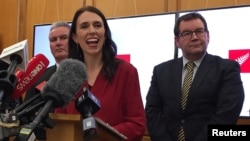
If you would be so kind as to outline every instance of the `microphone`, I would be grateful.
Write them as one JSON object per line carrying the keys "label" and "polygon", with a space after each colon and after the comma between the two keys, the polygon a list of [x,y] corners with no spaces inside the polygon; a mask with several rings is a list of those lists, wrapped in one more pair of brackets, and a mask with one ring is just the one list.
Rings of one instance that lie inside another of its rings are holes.
{"label": "microphone", "polygon": [[10,98],[10,94],[12,93],[14,88],[16,85],[17,81],[15,75],[13,74],[16,68],[17,67],[18,67],[22,70],[25,71],[26,66],[27,62],[28,55],[27,40],[25,40],[11,46],[4,49],[3,50],[0,56],[0,59],[5,62],[10,64],[7,71],[6,70],[2,71],[0,71],[0,95],[2,98],[1,100],[7,98],[5,97]]}
{"label": "microphone", "polygon": [[17,79],[18,82],[22,77],[24,74],[24,72],[20,70],[17,70],[15,74],[15,75]]}
{"label": "microphone", "polygon": [[14,88],[15,87],[17,83],[17,79],[14,73],[18,64],[20,64],[22,62],[22,58],[17,54],[11,54],[10,57],[11,62],[7,70],[4,70],[0,71],[0,97],[1,97],[0,101],[7,99],[7,100],[9,99],[12,92],[13,92]]}
{"label": "microphone", "polygon": [[[43,98],[41,94],[37,94],[25,101],[20,105],[13,110],[17,113],[17,116],[19,120],[20,125],[23,125],[28,124],[34,120],[38,111],[42,109],[42,108],[46,102]],[[44,128],[48,128],[52,129],[55,125],[55,124],[52,119],[48,116],[46,116],[46,117],[34,130],[34,135],[35,135],[37,140],[46,140],[46,129]],[[44,81],[42,82],[36,86],[35,91],[37,91],[37,93],[41,93],[43,87],[45,86],[46,82],[47,81]],[[50,111],[51,113],[51,110]]]}
{"label": "microphone", "polygon": [[22,60],[23,61],[19,64],[18,68],[22,70],[23,71],[25,71],[28,60],[28,48],[27,39],[26,39],[11,46],[3,49],[2,54],[1,52],[0,59],[1,59],[5,62],[9,64],[10,64],[12,60],[11,61],[11,56],[14,54],[19,55]]}
{"label": "microphone", "polygon": [[45,104],[45,101],[43,100],[37,102],[36,104],[32,105],[27,105],[29,104],[35,100],[39,99],[40,97],[41,99],[41,95],[36,95],[34,96],[28,100],[24,102],[24,103],[19,106],[14,110],[17,114],[19,119],[23,116],[26,115],[26,116],[30,114],[31,111],[33,115],[33,112],[36,112],[37,108],[39,108]]}
{"label": "microphone", "polygon": [[9,65],[9,64],[4,61],[0,60],[0,70],[4,70],[8,69]]}
{"label": "microphone", "polygon": [[21,74],[21,77],[19,76],[20,74],[15,74],[20,77],[12,95],[12,99],[17,99],[33,85],[42,75],[46,70],[48,65],[49,65],[49,60],[42,54],[38,54],[32,58],[28,63],[28,65],[25,73]]}
{"label": "microphone", "polygon": [[82,85],[86,80],[87,79],[86,68],[85,64],[78,60],[72,59],[64,59],[60,64],[57,71],[55,72],[47,82],[43,89],[41,93],[43,97],[46,102],[44,106],[33,121],[29,124],[24,126],[20,131],[19,135],[15,138],[15,141],[26,141],[32,137],[34,136],[33,131],[46,116],[48,113],[50,108],[52,107],[56,108],[60,107],[65,106],[72,100],[73,100],[76,93],[77,92],[78,92]]}
{"label": "microphone", "polygon": [[[36,94],[36,95],[25,101],[20,105],[15,108],[14,111],[19,115],[19,112],[20,112],[24,113],[27,109],[25,110],[23,110],[29,106],[34,106],[29,104],[31,104],[35,102],[35,103],[39,102],[37,103],[43,102],[44,104],[44,100],[41,94]],[[35,91],[37,91],[37,93],[41,93],[41,92],[43,88],[46,84],[46,81],[43,81],[35,87]],[[32,108],[36,107],[35,105],[34,107]],[[22,115],[24,114],[20,114],[21,115]],[[36,105],[38,104],[34,104]]]}
{"label": "microphone", "polygon": [[[25,74],[22,70],[18,70],[15,75],[13,74],[15,70],[17,62],[18,63],[20,63],[21,57],[16,54],[12,54],[9,56],[13,56],[17,58],[11,59],[13,60],[10,65],[10,71],[5,71],[4,73],[9,74],[14,81],[15,79],[15,83],[11,81],[12,82],[4,81],[7,83],[1,83],[0,85],[6,84],[11,85],[11,89],[10,86],[4,89],[3,90],[3,96],[2,98],[3,100],[1,104],[1,110],[5,112],[4,114],[2,111],[0,120],[3,124],[7,125],[11,124],[15,124],[16,125],[11,127],[5,128],[7,127],[1,127],[0,129],[2,133],[2,135],[0,132],[0,139],[11,136],[12,135],[18,134],[19,130],[17,130],[21,127],[18,127],[19,121],[18,117],[20,116],[15,113],[15,111],[16,110],[8,112],[7,109],[11,109],[17,106],[16,105],[15,99],[19,97],[22,94],[32,85],[32,81],[34,82],[35,80],[39,78],[38,74],[42,75],[43,71],[45,71],[48,64],[48,60],[45,56],[41,55],[42,54],[36,56],[29,61],[28,67]],[[16,81],[17,80],[19,81],[18,85]],[[10,91],[14,91],[14,95],[12,92]]]}
{"label": "microphone", "polygon": [[[33,121],[35,116],[35,114],[40,108],[44,106],[45,102],[44,99],[41,94],[37,94],[35,95],[29,99],[25,101],[20,105],[16,107],[13,111],[16,113],[17,113],[18,119],[19,117],[20,123],[21,125],[29,123]],[[43,87],[45,86],[46,82],[47,81],[44,81],[42,82],[36,86],[35,91],[37,91],[37,93],[41,93]]]}
{"label": "microphone", "polygon": [[0,73],[0,77],[2,77],[2,79],[0,79],[0,87],[2,87],[0,90],[0,95],[2,98],[1,100],[7,98],[5,97],[10,98],[9,96],[10,96],[13,91],[13,90],[16,85],[17,81],[15,75],[13,74],[16,68],[17,67],[18,67],[22,70],[25,71],[26,66],[28,58],[28,51],[27,44],[27,40],[25,40],[11,46],[4,49],[3,50],[0,56],[0,59],[5,62],[10,64],[7,71],[1,71]]}
{"label": "microphone", "polygon": [[75,106],[79,113],[80,112],[83,116],[85,118],[89,117],[91,116],[99,110],[101,106],[99,99],[98,99],[90,92],[88,88],[84,87],[83,90],[83,92],[84,90],[83,95],[82,95],[78,98],[75,100]]}
{"label": "microphone", "polygon": [[87,141],[91,140],[97,137],[98,135],[98,131],[96,121],[94,117],[92,115],[98,111],[100,109],[101,105],[99,99],[98,99],[89,91],[88,87],[83,87],[83,94],[78,97],[75,101],[75,106],[78,111],[84,118],[82,122],[83,126],[83,133],[84,141],[86,140]]}
{"label": "microphone", "polygon": [[82,120],[83,128],[83,136],[86,141],[96,138],[98,135],[98,131],[96,121],[94,117],[92,115],[98,111],[101,107],[100,101],[94,96],[88,88],[88,84],[86,81],[82,86],[82,87],[78,92],[75,97],[75,101],[74,102],[76,110],[83,116],[83,122]]}

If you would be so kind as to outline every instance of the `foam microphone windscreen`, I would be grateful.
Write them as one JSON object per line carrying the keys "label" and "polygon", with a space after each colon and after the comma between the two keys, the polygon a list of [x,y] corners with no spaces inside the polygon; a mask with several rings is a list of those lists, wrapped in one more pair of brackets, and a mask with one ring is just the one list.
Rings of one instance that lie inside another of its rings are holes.
{"label": "foam microphone windscreen", "polygon": [[59,65],[58,69],[57,70],[51,77],[47,82],[42,91],[42,94],[44,98],[48,100],[52,100],[54,108],[59,107],[65,106],[72,100],[79,90],[84,82],[87,80],[87,76],[86,67],[84,63],[78,60],[74,59],[64,59]]}

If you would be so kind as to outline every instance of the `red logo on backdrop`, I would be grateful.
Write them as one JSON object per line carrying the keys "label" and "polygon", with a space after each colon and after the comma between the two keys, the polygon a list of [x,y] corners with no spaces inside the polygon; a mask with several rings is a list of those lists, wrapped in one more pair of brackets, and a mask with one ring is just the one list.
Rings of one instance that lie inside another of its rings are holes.
{"label": "red logo on backdrop", "polygon": [[121,59],[122,59],[128,62],[130,62],[130,54],[120,54],[115,57]]}
{"label": "red logo on backdrop", "polygon": [[244,73],[250,73],[250,49],[244,49],[240,50],[229,50],[229,59],[237,61],[239,63],[241,67],[241,72]]}

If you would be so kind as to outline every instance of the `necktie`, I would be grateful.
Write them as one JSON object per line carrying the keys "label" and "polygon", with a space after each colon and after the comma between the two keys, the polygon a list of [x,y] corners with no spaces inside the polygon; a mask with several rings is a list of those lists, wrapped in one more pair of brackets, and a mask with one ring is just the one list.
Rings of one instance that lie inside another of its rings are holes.
{"label": "necktie", "polygon": [[[194,69],[195,64],[192,62],[188,62],[185,66],[187,70],[187,72],[184,78],[183,86],[182,87],[182,91],[181,102],[182,110],[185,110],[186,106],[186,104],[188,96],[189,91],[192,81],[193,77]],[[185,141],[185,136],[183,127],[181,127],[179,133],[178,137],[178,141]]]}
{"label": "necktie", "polygon": [[186,106],[187,99],[188,97],[189,89],[191,85],[193,77],[194,69],[195,64],[192,62],[188,62],[185,66],[187,70],[187,72],[184,78],[183,86],[182,87],[182,91],[181,102],[182,110],[185,110]]}

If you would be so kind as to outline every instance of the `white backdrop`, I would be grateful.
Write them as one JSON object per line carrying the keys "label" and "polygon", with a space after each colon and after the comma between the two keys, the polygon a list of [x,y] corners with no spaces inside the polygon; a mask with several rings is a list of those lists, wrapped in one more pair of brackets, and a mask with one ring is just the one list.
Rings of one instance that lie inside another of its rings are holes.
{"label": "white backdrop", "polygon": [[[118,54],[130,54],[130,61],[138,70],[143,101],[144,105],[146,96],[150,83],[153,67],[162,62],[174,58],[174,35],[173,31],[175,19],[175,14],[170,14],[149,15],[133,17],[122,17],[107,20],[112,32],[112,36],[118,47]],[[210,41],[208,49],[208,52],[212,54],[218,55],[224,58],[229,58],[229,50],[244,50],[245,53],[250,52],[250,21],[249,19],[250,7],[240,7],[236,8],[230,8],[199,11],[206,18],[210,34]],[[34,25],[34,56],[38,53],[44,53],[50,61],[50,65],[53,65],[55,62],[50,52],[48,37],[50,27],[50,24],[45,25]],[[245,100],[241,115],[242,116],[249,116],[250,104],[250,71],[241,74],[245,91]],[[249,56],[242,65],[247,66],[250,70],[250,60]],[[179,57],[181,53],[179,49]],[[181,16],[183,13],[180,13]]]}
{"label": "white backdrop", "polygon": [[[165,14],[163,15],[157,15],[134,17],[118,18],[112,19],[108,19],[108,24],[109,24],[113,39],[116,43],[118,48],[118,55],[126,54],[130,54],[130,62],[137,68],[139,75],[142,97],[145,106],[145,100],[148,88],[149,88],[153,68],[155,65],[167,60],[174,58],[174,37],[173,30],[175,18],[175,14]],[[50,52],[48,36],[50,27],[49,23],[46,25],[38,25],[34,26],[34,55],[41,53],[45,54],[50,61],[50,65],[55,64],[54,58]]]}

